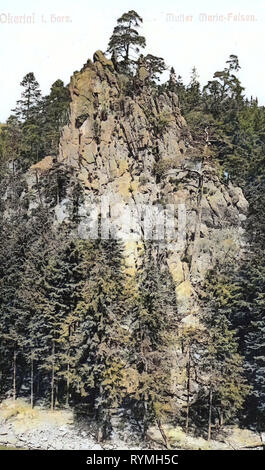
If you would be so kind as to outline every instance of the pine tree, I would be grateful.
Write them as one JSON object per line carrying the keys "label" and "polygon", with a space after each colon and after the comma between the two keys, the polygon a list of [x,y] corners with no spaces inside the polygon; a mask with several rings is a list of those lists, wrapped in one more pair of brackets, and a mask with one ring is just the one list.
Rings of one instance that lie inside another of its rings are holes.
{"label": "pine tree", "polygon": [[124,65],[127,69],[131,61],[135,60],[135,57],[132,57],[132,53],[139,54],[139,48],[144,48],[146,45],[146,41],[144,37],[140,35],[137,30],[143,21],[141,17],[135,11],[131,10],[122,15],[117,21],[118,25],[114,29],[113,33],[109,41],[107,52],[111,53],[115,53],[118,58]]}
{"label": "pine tree", "polygon": [[231,117],[231,113],[242,108],[243,100],[242,92],[244,89],[235,74],[240,68],[237,56],[230,55],[228,60],[226,61],[227,67],[222,71],[215,72],[213,81],[209,81],[207,85],[203,89],[206,111],[209,110],[215,118],[220,116],[223,112],[227,113],[229,111]]}
{"label": "pine tree", "polygon": [[156,84],[156,82],[160,80],[160,76],[167,68],[164,59],[160,57],[157,57],[151,54],[149,54],[143,57],[143,63],[146,68],[148,72],[149,77],[148,79],[151,84]]}

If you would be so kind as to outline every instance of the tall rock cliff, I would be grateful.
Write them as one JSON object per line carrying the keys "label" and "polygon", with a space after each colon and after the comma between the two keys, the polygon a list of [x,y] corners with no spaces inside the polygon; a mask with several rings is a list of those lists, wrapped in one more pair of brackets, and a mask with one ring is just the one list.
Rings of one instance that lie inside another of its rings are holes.
{"label": "tall rock cliff", "polygon": [[[27,177],[28,187],[27,192],[31,193],[30,211],[38,205],[40,181],[52,173],[54,166],[59,165],[62,172],[71,170],[74,175],[74,183],[68,182],[63,197],[59,198],[54,208],[56,225],[67,221],[73,209],[73,189],[77,183],[82,196],[78,198],[79,235],[85,238],[89,236],[86,229],[91,216],[91,207],[100,203],[105,196],[109,200],[115,225],[115,230],[119,237],[124,240],[127,269],[133,275],[140,261],[143,239],[140,235],[141,227],[137,226],[138,238],[130,237],[131,228],[125,223],[121,224],[120,212],[128,207],[147,207],[172,208],[177,215],[180,206],[185,213],[185,239],[183,244],[166,243],[164,253],[175,283],[179,307],[183,314],[183,323],[196,325],[199,306],[197,300],[198,289],[207,272],[217,261],[222,262],[231,251],[241,254],[244,247],[244,232],[243,225],[249,206],[240,189],[229,182],[222,184],[218,169],[212,162],[206,135],[204,145],[193,142],[189,129],[179,109],[178,96],[168,89],[159,93],[147,85],[145,70],[141,67],[133,80],[115,70],[113,63],[105,57],[101,51],[94,53],[94,61],[88,61],[80,72],[75,72],[70,81],[71,101],[69,123],[64,127],[61,138],[58,158],[56,163],[50,156],[31,168]],[[118,211],[113,210],[116,204]]]}

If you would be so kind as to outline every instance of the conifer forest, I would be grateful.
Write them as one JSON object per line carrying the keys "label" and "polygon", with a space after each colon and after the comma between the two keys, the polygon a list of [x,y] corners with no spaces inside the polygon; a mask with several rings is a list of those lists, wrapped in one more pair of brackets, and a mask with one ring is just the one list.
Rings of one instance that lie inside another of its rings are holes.
{"label": "conifer forest", "polygon": [[[248,99],[239,77],[241,60],[232,52],[223,65],[206,83],[201,83],[197,70],[193,65],[189,82],[184,82],[177,69],[160,57],[145,52],[144,22],[137,12],[130,10],[117,20],[105,51],[98,50],[71,78],[68,85],[58,78],[44,97],[34,72],[30,71],[18,83],[21,95],[6,122],[0,124],[0,396],[0,401],[24,400],[32,410],[40,406],[48,410],[69,410],[95,425],[99,442],[107,441],[114,431],[117,420],[145,442],[152,428],[157,428],[164,446],[169,447],[168,429],[176,427],[189,436],[202,437],[209,442],[230,426],[265,433],[265,221],[265,109],[254,96]],[[170,212],[174,220],[176,232],[165,235]],[[109,209],[104,212],[101,202],[108,198]],[[181,242],[180,225],[184,230]]]}

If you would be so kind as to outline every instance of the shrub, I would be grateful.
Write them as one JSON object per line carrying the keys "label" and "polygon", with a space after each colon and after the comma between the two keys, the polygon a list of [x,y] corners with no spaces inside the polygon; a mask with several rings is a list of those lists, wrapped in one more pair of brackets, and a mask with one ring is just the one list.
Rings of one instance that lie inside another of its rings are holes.
{"label": "shrub", "polygon": [[169,112],[163,111],[153,118],[153,125],[155,132],[155,133],[160,135],[169,127],[170,123],[172,120],[172,116]]}
{"label": "shrub", "polygon": [[177,168],[177,160],[172,158],[170,159],[166,159],[160,160],[154,164],[153,171],[154,175],[160,178],[161,177],[168,171],[171,169]]}

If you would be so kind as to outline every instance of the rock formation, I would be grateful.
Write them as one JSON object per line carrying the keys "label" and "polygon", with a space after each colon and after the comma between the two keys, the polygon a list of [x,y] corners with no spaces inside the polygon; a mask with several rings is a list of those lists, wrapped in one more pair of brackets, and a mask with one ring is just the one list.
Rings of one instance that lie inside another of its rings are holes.
{"label": "rock formation", "polygon": [[[207,140],[204,147],[197,148],[191,137],[188,126],[180,112],[178,98],[173,92],[168,90],[160,94],[155,94],[143,84],[134,91],[132,82],[126,76],[115,71],[112,61],[107,59],[100,50],[94,54],[94,62],[88,61],[80,72],[75,72],[70,81],[71,101],[69,123],[63,128],[57,163],[48,157],[31,168],[27,176],[28,187],[27,192],[31,193],[30,210],[38,205],[38,194],[36,182],[52,170],[54,164],[73,169],[75,178],[81,188],[82,196],[78,209],[80,217],[79,234],[85,238],[92,205],[99,204],[105,196],[114,209],[116,204],[119,210],[134,206],[156,206],[160,208],[173,207],[176,215],[179,207],[184,207],[186,222],[185,239],[183,245],[166,244],[165,255],[176,286],[176,293],[180,308],[184,313],[183,323],[195,324],[198,307],[196,300],[197,287],[217,260],[222,261],[231,250],[240,253],[244,246],[244,232],[243,225],[248,208],[248,204],[240,188],[232,186],[231,182],[223,184],[207,150]],[[119,216],[112,210],[117,235],[124,240],[127,267],[131,275],[135,273],[143,242],[141,238],[130,239],[126,225],[121,226]],[[70,215],[72,184],[68,185],[65,198],[59,201],[54,210],[57,223],[66,222]]]}
{"label": "rock formation", "polygon": [[[210,268],[226,259],[230,253],[243,256],[245,248],[244,223],[248,209],[248,204],[240,188],[234,187],[230,181],[224,183],[217,166],[212,159],[206,131],[204,142],[194,142],[186,122],[181,114],[177,95],[166,87],[159,89],[148,84],[148,75],[141,64],[135,79],[119,72],[111,60],[107,59],[100,50],[94,54],[93,62],[89,60],[79,72],[75,72],[70,83],[71,102],[68,124],[63,128],[57,159],[49,156],[31,167],[25,178],[25,184],[21,196],[30,218],[45,200],[49,206],[56,227],[59,231],[61,224],[70,224],[75,210],[76,224],[73,229],[78,237],[89,238],[97,228],[97,208],[101,209],[101,224],[111,212],[112,233],[124,242],[127,273],[134,276],[141,262],[144,240],[150,238],[152,232],[163,252],[163,259],[168,265],[174,281],[179,310],[183,327],[199,327],[199,317],[200,305],[198,299],[201,285]],[[185,374],[185,358],[179,354],[175,374]],[[63,190],[51,201],[53,178],[63,186]],[[163,232],[172,216],[177,230]],[[176,376],[172,378],[172,385],[181,386],[181,378]],[[107,201],[104,207],[106,213],[102,213],[102,201]],[[134,215],[131,220],[127,213]]]}
{"label": "rock formation", "polygon": [[[183,322],[196,323],[196,314],[198,307],[196,300],[196,287],[204,278],[209,268],[213,266],[217,260],[222,261],[232,249],[239,252],[244,246],[244,233],[243,224],[249,206],[240,188],[233,186],[230,182],[223,184],[207,151],[207,139],[204,148],[197,148],[191,137],[188,127],[179,109],[178,97],[173,92],[168,90],[160,94],[155,94],[142,83],[142,89],[132,90],[133,84],[126,75],[118,74],[114,69],[113,63],[105,57],[101,51],[94,53],[94,62],[88,61],[80,72],[75,72],[70,82],[71,102],[69,124],[63,129],[60,145],[58,160],[62,165],[74,167],[77,178],[81,185],[83,196],[79,209],[80,214],[88,214],[92,203],[97,203],[106,195],[113,206],[118,203],[120,207],[135,205],[163,206],[173,205],[177,212],[178,205],[184,205],[186,218],[186,232],[185,243],[177,249],[168,245],[166,251],[166,258],[176,285],[176,292],[180,307],[185,313]],[[138,261],[142,240],[129,240],[128,233],[125,238],[126,260],[128,268],[133,275]],[[60,220],[67,219],[67,199],[59,203],[55,213],[61,214]],[[122,239],[125,229],[120,227],[117,219],[116,228]],[[88,223],[85,218],[82,223],[82,216],[80,225]]]}

